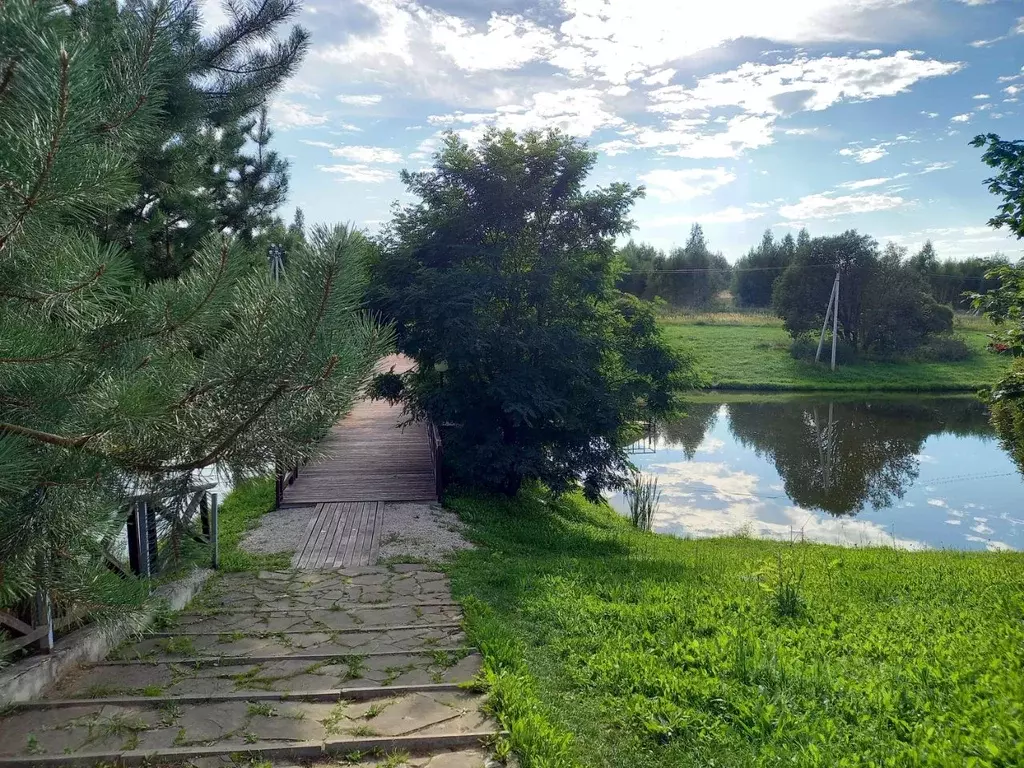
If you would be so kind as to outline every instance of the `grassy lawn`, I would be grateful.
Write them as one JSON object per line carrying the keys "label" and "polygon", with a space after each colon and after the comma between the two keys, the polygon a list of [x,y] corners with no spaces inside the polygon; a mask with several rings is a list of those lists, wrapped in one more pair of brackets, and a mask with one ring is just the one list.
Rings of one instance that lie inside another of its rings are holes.
{"label": "grassy lawn", "polygon": [[958,319],[957,331],[976,353],[970,360],[952,363],[924,362],[891,363],[867,362],[838,367],[834,373],[827,366],[793,359],[789,352],[790,338],[779,319],[770,316],[723,313],[717,314],[662,318],[660,322],[667,339],[672,345],[691,354],[703,379],[709,385],[720,389],[891,391],[971,391],[990,386],[1009,368],[1010,360],[986,351],[988,325],[986,321]]}
{"label": "grassy lawn", "polygon": [[466,603],[470,639],[486,653],[486,682],[525,766],[619,766],[623,768],[710,766],[1024,766],[1024,555],[851,549],[805,544],[789,545],[741,538],[694,541],[637,532],[607,509],[573,499],[554,502],[533,491],[513,501],[467,496],[449,498],[448,505],[459,512],[480,548],[460,554],[451,569],[455,594]]}
{"label": "grassy lawn", "polygon": [[260,518],[274,509],[275,493],[275,480],[271,477],[247,481],[233,488],[225,497],[219,508],[219,551],[222,571],[228,572],[281,569],[290,567],[292,553],[254,554],[240,549],[239,544],[246,533],[259,525]]}

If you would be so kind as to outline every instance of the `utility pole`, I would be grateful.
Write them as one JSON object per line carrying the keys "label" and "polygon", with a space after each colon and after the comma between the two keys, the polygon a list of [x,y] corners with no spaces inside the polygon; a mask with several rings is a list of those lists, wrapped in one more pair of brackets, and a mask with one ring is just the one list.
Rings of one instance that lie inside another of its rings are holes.
{"label": "utility pole", "polygon": [[839,296],[840,282],[840,273],[837,271],[830,296],[828,305],[824,319],[818,346],[816,354],[815,361],[819,363],[823,347],[825,336],[831,314],[833,322],[833,331],[832,348],[831,369],[835,370],[836,363],[837,341]]}
{"label": "utility pole", "polygon": [[284,248],[278,244],[274,244],[268,247],[268,261],[271,277],[276,282],[280,282],[284,272]]}

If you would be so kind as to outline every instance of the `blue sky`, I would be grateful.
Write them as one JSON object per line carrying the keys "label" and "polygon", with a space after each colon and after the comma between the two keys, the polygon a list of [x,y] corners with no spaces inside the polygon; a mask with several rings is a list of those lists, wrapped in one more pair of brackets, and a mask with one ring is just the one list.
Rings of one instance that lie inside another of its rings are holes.
{"label": "blue sky", "polygon": [[[813,236],[854,228],[915,249],[930,237],[941,256],[958,258],[1001,251],[1015,259],[1022,255],[1021,243],[985,226],[997,204],[982,182],[990,174],[968,142],[977,133],[995,132],[1007,138],[1024,138],[1020,109],[1024,91],[1024,2],[1011,0],[591,0],[307,0],[300,22],[314,34],[311,52],[300,71],[271,104],[278,149],[292,161],[292,206],[301,205],[309,221],[349,221],[373,231],[388,219],[392,203],[410,201],[396,174],[427,165],[443,131],[454,130],[471,140],[492,125],[517,129],[558,127],[587,141],[599,154],[593,184],[619,180],[647,186],[647,197],[636,206],[634,237],[664,247],[682,243],[693,221],[702,223],[712,246],[733,261],[755,243],[767,226],[781,235],[806,225]],[[224,12],[210,0],[205,23],[215,25]]]}

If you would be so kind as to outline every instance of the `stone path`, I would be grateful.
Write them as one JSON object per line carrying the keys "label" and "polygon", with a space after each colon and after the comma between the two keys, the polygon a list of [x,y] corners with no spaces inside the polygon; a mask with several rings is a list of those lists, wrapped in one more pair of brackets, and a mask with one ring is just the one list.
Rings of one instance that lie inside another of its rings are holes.
{"label": "stone path", "polygon": [[107,661],[84,667],[64,679],[42,699],[13,706],[0,719],[0,768],[31,765],[186,764],[209,768],[266,759],[277,765],[345,760],[360,766],[436,768],[475,768],[494,765],[489,748],[501,734],[483,709],[483,696],[467,687],[479,670],[482,658],[468,644],[444,574],[419,565],[343,567],[332,571],[289,571],[215,575],[189,608],[142,637],[121,647]]}

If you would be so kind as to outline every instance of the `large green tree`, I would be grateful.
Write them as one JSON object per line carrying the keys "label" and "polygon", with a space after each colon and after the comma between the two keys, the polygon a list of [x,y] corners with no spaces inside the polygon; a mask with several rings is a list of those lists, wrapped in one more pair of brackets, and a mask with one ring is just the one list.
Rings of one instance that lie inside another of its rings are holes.
{"label": "large green tree", "polygon": [[[287,164],[269,149],[270,134],[264,107],[269,97],[299,65],[308,47],[308,32],[293,26],[282,40],[278,33],[300,10],[299,0],[238,0],[223,3],[227,22],[208,36],[203,36],[199,4],[193,0],[163,0],[167,7],[162,54],[148,65],[166,93],[161,109],[155,113],[144,140],[135,148],[139,184],[133,196],[96,221],[100,237],[125,249],[148,280],[176,276],[191,265],[196,248],[209,234],[237,233],[248,240],[255,230],[268,226],[287,189]],[[73,5],[71,16],[82,25],[94,25],[97,39],[116,11],[111,0],[95,0]],[[144,8],[150,0],[130,0],[123,9],[130,13]]]}
{"label": "large green tree", "polygon": [[[994,134],[976,136],[971,145],[985,149],[982,160],[997,173],[986,181],[990,191],[1002,200],[997,213],[988,223],[994,227],[1007,229],[1019,239],[1024,237],[1024,140],[1004,140]],[[986,294],[973,296],[975,307],[982,310],[1000,326],[996,342],[1019,353],[1024,347],[1024,259],[1015,266],[1007,264],[999,265],[986,276],[999,282],[998,288]],[[1024,357],[1016,361],[1010,372],[994,386],[992,398],[993,420],[1004,443],[1024,472]]]}
{"label": "large green tree", "polygon": [[642,191],[621,183],[590,190],[583,187],[596,157],[580,143],[557,132],[532,133],[490,132],[473,148],[452,135],[446,139],[430,171],[403,174],[405,184],[418,201],[399,210],[385,239],[376,272],[379,307],[396,323],[399,349],[416,359],[417,369],[405,377],[402,394],[415,417],[427,417],[443,429],[446,461],[460,480],[514,494],[524,479],[535,477],[559,493],[582,481],[590,496],[620,483],[628,466],[626,452],[635,424],[668,412],[686,369],[662,342],[649,306],[614,288],[619,274],[614,238],[630,230],[629,210]]}
{"label": "large green tree", "polygon": [[744,307],[771,307],[774,285],[785,269],[796,257],[797,245],[792,235],[788,234],[780,241],[776,241],[772,229],[767,229],[763,235],[761,243],[746,255],[737,261],[733,275],[733,291],[737,304]]}
{"label": "large green tree", "polygon": [[214,466],[242,476],[264,473],[275,459],[296,463],[311,454],[311,443],[348,407],[390,339],[358,309],[366,286],[364,263],[370,246],[362,236],[340,228],[314,231],[309,247],[298,248],[287,279],[276,285],[264,269],[251,270],[240,239],[208,234],[187,256],[194,266],[181,278],[144,283],[133,266],[130,252],[96,238],[94,225],[139,197],[140,153],[163,135],[165,115],[178,95],[163,74],[176,59],[182,7],[168,2],[91,2],[68,9],[56,0],[4,0],[0,17],[0,287],[0,604],[6,605],[42,588],[65,607],[86,603],[95,615],[119,598],[112,580],[104,577],[99,543],[123,527],[126,499],[135,492],[176,493],[194,483],[197,473]]}

